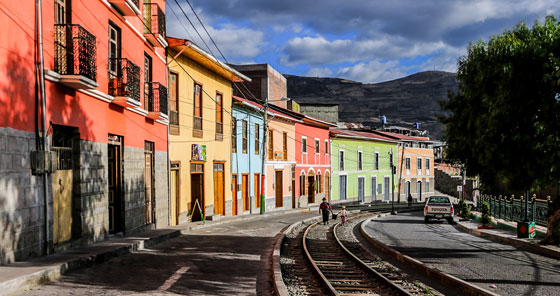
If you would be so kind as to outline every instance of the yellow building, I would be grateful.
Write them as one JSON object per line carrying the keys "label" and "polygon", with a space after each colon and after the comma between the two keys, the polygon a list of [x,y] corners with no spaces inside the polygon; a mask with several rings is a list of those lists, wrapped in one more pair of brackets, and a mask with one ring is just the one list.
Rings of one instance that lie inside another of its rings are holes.
{"label": "yellow building", "polygon": [[201,220],[201,212],[205,219],[215,219],[221,216],[232,215],[231,155],[232,82],[250,81],[250,79],[218,60],[188,40],[168,37],[169,98],[170,122],[169,148],[170,168],[170,220],[172,225],[188,222],[191,216],[193,221]]}

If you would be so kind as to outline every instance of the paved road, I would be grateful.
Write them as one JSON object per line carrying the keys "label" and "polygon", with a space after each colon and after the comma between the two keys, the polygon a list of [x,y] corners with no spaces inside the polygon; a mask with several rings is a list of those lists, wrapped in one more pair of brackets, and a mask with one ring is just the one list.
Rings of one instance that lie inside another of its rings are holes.
{"label": "paved road", "polygon": [[511,246],[498,243],[462,232],[453,226],[443,222],[424,223],[422,213],[401,213],[396,216],[387,216],[369,223],[367,232],[377,239],[401,252],[419,260],[431,266],[472,283],[502,295],[560,295],[560,260],[552,259],[517,249]]}
{"label": "paved road", "polygon": [[66,274],[59,280],[28,292],[24,295],[166,295],[174,294],[195,295],[269,295],[272,287],[271,264],[268,260],[268,255],[271,250],[275,235],[283,228],[297,221],[318,215],[315,211],[311,213],[302,213],[270,216],[260,220],[217,225],[210,228],[194,230],[187,234],[138,252],[111,260],[93,267]]}

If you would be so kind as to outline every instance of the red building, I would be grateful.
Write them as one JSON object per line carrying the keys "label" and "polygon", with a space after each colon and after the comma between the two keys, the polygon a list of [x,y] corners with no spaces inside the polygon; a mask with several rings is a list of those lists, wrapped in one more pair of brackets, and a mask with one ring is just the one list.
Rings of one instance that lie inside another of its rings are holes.
{"label": "red building", "polygon": [[[0,21],[4,26],[0,38],[0,157],[0,238],[0,262],[5,263],[66,248],[72,243],[84,242],[89,243],[107,238],[109,234],[134,232],[168,224],[168,152],[167,81],[164,0],[100,0],[90,1],[62,0],[42,1],[39,17],[35,18],[36,1],[1,1],[0,6]],[[42,136],[46,129],[48,137]]]}
{"label": "red building", "polygon": [[331,172],[329,132],[329,127],[335,127],[336,125],[305,115],[295,126],[295,138],[296,146],[295,150],[296,166],[296,185],[298,196],[298,207],[320,202],[324,196],[330,201],[330,176]]}

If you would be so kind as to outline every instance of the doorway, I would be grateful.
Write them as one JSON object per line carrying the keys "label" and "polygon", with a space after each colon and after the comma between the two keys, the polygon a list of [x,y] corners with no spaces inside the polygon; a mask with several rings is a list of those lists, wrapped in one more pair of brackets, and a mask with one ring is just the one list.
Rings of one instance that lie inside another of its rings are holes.
{"label": "doorway", "polygon": [[282,170],[279,170],[275,171],[275,204],[276,208],[277,208],[283,207],[283,172]]}
{"label": "doorway", "polygon": [[292,208],[296,208],[296,181],[295,176],[296,174],[295,169],[295,165],[292,165],[291,170],[291,180],[292,178],[291,185]]}
{"label": "doorway", "polygon": [[390,179],[389,177],[385,177],[384,180],[385,189],[384,200],[389,200],[390,188],[389,189],[390,185]]}
{"label": "doorway", "polygon": [[261,189],[260,182],[260,174],[254,174],[254,188],[255,192],[254,193],[256,205],[256,208],[260,208],[261,206],[261,192],[260,187]]}
{"label": "doorway", "polygon": [[249,197],[249,175],[247,174],[242,174],[242,191],[242,197],[243,211],[248,211],[249,209],[250,204]]}
{"label": "doorway", "polygon": [[347,192],[346,188],[347,186],[347,176],[345,175],[340,175],[339,178],[339,200],[346,200],[347,198],[346,194]]}
{"label": "doorway", "polygon": [[422,183],[423,182],[419,181],[417,183],[417,198],[418,202],[422,201]]}
{"label": "doorway", "polygon": [[358,180],[358,201],[360,202],[364,202],[364,186],[365,184],[364,179],[365,181],[364,177],[359,177]]}
{"label": "doorway", "polygon": [[113,234],[125,231],[124,230],[124,223],[122,189],[122,176],[123,168],[122,166],[123,138],[115,135],[109,135],[108,140],[108,173],[109,181],[108,179],[109,199],[108,207],[109,217],[109,233]]}
{"label": "doorway", "polygon": [[232,178],[232,215],[235,216],[237,215],[238,211],[238,201],[237,197],[238,189],[237,175],[233,173]]}
{"label": "doorway", "polygon": [[213,163],[214,183],[214,213],[220,215],[225,216],[225,209],[224,186],[225,182],[224,177],[224,163]]}
{"label": "doorway", "polygon": [[377,181],[375,176],[372,176],[371,179],[371,196],[372,202],[375,202],[376,200],[376,195]]}
{"label": "doorway", "polygon": [[170,222],[171,226],[179,225],[180,201],[180,163],[176,162],[171,162],[170,170],[170,184],[171,188],[170,189],[171,193],[170,200],[171,205],[170,206]]}
{"label": "doorway", "polygon": [[154,160],[155,160],[154,153],[154,142],[145,141],[145,150],[144,154],[145,158],[145,170],[144,174],[145,190],[145,224],[151,224],[155,222],[155,183]]}
{"label": "doorway", "polygon": [[308,173],[307,179],[308,189],[307,187],[308,195],[308,204],[316,203],[315,202],[315,180],[315,176],[313,172],[312,171]]}
{"label": "doorway", "polygon": [[330,175],[328,171],[325,174],[325,196],[330,203]]}
{"label": "doorway", "polygon": [[201,221],[203,216],[205,215],[204,190],[204,163],[191,163],[191,203],[190,210],[192,218],[191,221],[193,222],[197,221]]}

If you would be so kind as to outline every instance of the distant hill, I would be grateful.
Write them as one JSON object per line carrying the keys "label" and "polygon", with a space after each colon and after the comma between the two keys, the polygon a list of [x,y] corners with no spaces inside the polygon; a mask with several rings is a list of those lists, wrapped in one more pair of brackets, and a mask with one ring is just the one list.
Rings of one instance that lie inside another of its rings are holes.
{"label": "distant hill", "polygon": [[444,126],[435,118],[435,114],[446,114],[441,110],[438,101],[447,101],[447,91],[458,92],[458,83],[454,73],[438,71],[426,71],[395,80],[380,83],[368,84],[337,78],[328,78],[306,77],[285,74],[288,85],[288,97],[300,103],[308,103],[339,104],[339,121],[348,122],[360,122],[366,125],[379,125],[379,116],[386,115],[388,125],[396,125],[411,127],[414,122],[420,122],[420,128],[429,130],[431,139],[441,139],[444,132]]}

